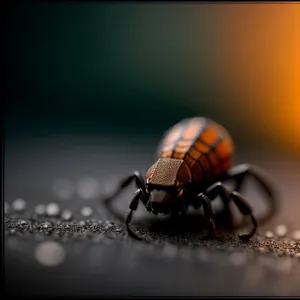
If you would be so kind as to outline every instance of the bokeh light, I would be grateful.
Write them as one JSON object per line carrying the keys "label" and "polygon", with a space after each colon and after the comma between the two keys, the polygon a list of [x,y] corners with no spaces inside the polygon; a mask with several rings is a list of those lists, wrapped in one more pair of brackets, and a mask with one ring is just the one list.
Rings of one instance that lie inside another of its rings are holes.
{"label": "bokeh light", "polygon": [[221,72],[219,84],[225,89],[229,100],[228,106],[231,111],[235,109],[240,113],[236,116],[239,122],[245,122],[248,127],[256,127],[257,131],[268,139],[274,139],[277,145],[286,150],[295,150],[300,151],[300,7],[299,3],[274,4],[253,4],[245,3],[241,4],[223,5],[223,10],[222,45],[219,64]]}

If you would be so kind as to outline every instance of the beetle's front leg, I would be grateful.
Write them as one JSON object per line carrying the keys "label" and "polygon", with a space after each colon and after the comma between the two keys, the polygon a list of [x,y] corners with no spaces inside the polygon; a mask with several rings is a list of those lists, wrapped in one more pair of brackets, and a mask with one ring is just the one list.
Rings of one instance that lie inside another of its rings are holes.
{"label": "beetle's front leg", "polygon": [[128,176],[121,181],[119,185],[116,189],[111,195],[107,195],[107,196],[101,199],[101,200],[107,208],[109,212],[113,214],[114,216],[120,220],[122,220],[123,216],[118,213],[114,210],[112,209],[111,205],[114,198],[125,188],[134,181],[135,181],[137,187],[143,191],[145,194],[145,184],[143,176],[138,172],[136,170],[134,173]]}
{"label": "beetle's front leg", "polygon": [[202,205],[204,213],[204,214],[208,221],[209,228],[208,230],[208,234],[203,237],[204,239],[210,237],[214,232],[216,227],[215,224],[212,207],[211,205],[211,201],[207,196],[202,193],[200,193],[194,200],[194,205],[200,208]]}
{"label": "beetle's front leg", "polygon": [[146,207],[147,202],[147,198],[145,193],[144,193],[142,189],[138,189],[132,199],[129,204],[129,210],[125,217],[125,223],[127,230],[128,234],[132,237],[136,239],[141,240],[141,238],[136,235],[129,226],[130,221],[131,223],[133,212],[137,210],[139,201],[141,200]]}

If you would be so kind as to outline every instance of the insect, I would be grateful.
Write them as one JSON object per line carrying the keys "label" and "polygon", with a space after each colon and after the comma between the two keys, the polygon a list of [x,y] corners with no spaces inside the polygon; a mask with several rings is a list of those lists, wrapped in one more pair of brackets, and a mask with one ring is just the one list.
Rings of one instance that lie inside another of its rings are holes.
{"label": "insect", "polygon": [[[175,214],[185,213],[189,205],[197,209],[202,208],[208,223],[208,232],[205,238],[212,235],[216,227],[211,202],[219,195],[225,208],[230,211],[229,202],[232,200],[242,215],[249,216],[252,222],[252,231],[238,236],[243,240],[248,240],[256,233],[257,223],[247,199],[239,192],[247,176],[252,176],[259,184],[268,196],[270,209],[269,216],[275,213],[276,205],[274,190],[266,174],[257,166],[246,164],[242,164],[231,167],[231,159],[234,152],[234,145],[231,137],[226,129],[209,118],[201,117],[194,117],[184,119],[166,131],[157,149],[157,160],[148,170],[144,177],[137,171],[125,178],[120,184],[114,193],[104,199],[104,203],[111,210],[111,202],[119,192],[134,181],[138,188],[129,204],[129,210],[125,216],[125,222],[128,234],[133,238],[140,239],[129,225],[140,201],[145,205],[146,210],[154,214]],[[233,179],[234,187],[232,191],[224,186],[223,181],[228,179]]]}

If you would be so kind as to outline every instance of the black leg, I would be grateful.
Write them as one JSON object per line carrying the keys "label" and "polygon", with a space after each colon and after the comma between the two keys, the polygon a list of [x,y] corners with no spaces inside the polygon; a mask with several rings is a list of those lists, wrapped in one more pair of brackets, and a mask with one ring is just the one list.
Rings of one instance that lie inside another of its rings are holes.
{"label": "black leg", "polygon": [[240,239],[245,240],[245,241],[250,239],[255,233],[257,228],[257,223],[255,218],[252,213],[252,209],[251,208],[244,197],[238,192],[235,191],[230,194],[230,195],[232,199],[238,208],[240,212],[244,215],[249,215],[251,218],[251,222],[252,220],[253,227],[250,233],[248,234],[243,234],[239,235]]}
{"label": "black leg", "polygon": [[204,194],[212,200],[214,200],[219,194],[227,203],[232,199],[239,210],[242,214],[246,216],[250,215],[253,226],[253,227],[252,231],[248,234],[244,234],[239,236],[241,239],[246,240],[250,239],[254,234],[256,232],[257,224],[256,220],[252,214],[252,210],[251,208],[244,197],[239,193],[235,191],[233,192],[228,191],[228,190],[221,182],[217,182],[219,183],[214,184],[207,189],[204,193]]}
{"label": "black leg", "polygon": [[107,196],[100,200],[102,201],[107,208],[110,213],[120,220],[124,217],[118,213],[114,210],[113,210],[111,206],[113,199],[125,188],[135,180],[136,186],[144,192],[145,192],[145,186],[144,179],[139,172],[135,172],[124,179],[123,179],[117,188],[112,194]]}
{"label": "black leg", "polygon": [[206,195],[211,199],[213,200],[219,195],[223,203],[225,211],[226,211],[228,217],[231,218],[232,216],[231,210],[229,205],[230,199],[229,193],[227,189],[226,190],[221,182],[216,182],[216,183],[212,185],[207,189],[206,188],[205,195]]}
{"label": "black leg", "polygon": [[139,201],[141,200],[144,202],[145,197],[143,192],[142,189],[138,189],[129,204],[129,210],[125,217],[125,223],[129,236],[130,236],[138,240],[141,240],[132,230],[129,226],[129,222],[130,223],[132,219],[133,211],[135,211],[137,210]]}
{"label": "black leg", "polygon": [[[209,237],[214,233],[215,229],[215,223],[213,215],[212,207],[210,201],[210,200],[207,196],[202,193],[200,193],[196,198],[194,202],[196,208],[197,207],[203,207],[204,215],[207,218],[209,227],[207,236],[202,237],[205,239]],[[198,201],[198,206],[197,204]]]}
{"label": "black leg", "polygon": [[252,176],[260,186],[263,191],[268,197],[269,210],[267,214],[260,219],[260,224],[264,223],[272,217],[278,210],[278,203],[276,195],[276,191],[271,182],[268,175],[262,169],[257,166],[252,165],[248,164],[241,164],[231,168],[227,173],[227,178],[231,180],[231,178],[235,180],[235,187],[233,190],[240,192],[247,176]]}

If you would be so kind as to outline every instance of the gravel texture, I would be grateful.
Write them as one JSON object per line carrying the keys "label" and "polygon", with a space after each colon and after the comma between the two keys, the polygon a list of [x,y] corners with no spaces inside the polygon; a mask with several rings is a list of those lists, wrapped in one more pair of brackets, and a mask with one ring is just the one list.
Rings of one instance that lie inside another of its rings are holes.
{"label": "gravel texture", "polygon": [[[216,209],[217,230],[213,238],[202,240],[206,227],[206,223],[201,213],[193,211],[188,213],[187,217],[175,219],[148,215],[140,205],[131,227],[143,238],[142,242],[128,238],[123,222],[113,218],[97,200],[103,191],[107,192],[113,189],[118,179],[133,168],[143,171],[148,167],[150,154],[144,156],[130,155],[125,159],[137,161],[134,166],[126,167],[123,157],[111,164],[115,155],[100,149],[100,155],[82,162],[83,153],[88,154],[91,150],[74,152],[68,150],[69,158],[65,157],[62,146],[59,150],[51,149],[48,144],[46,149],[34,148],[36,152],[24,151],[8,151],[6,156],[8,168],[5,201],[5,291],[7,297],[25,296],[32,297],[57,296],[75,297],[102,296],[299,296],[300,260],[300,223],[297,214],[299,207],[296,197],[298,177],[294,166],[285,170],[285,176],[281,175],[282,166],[273,169],[272,173],[277,184],[281,186],[284,194],[280,211],[270,222],[259,226],[256,235],[248,242],[243,242],[238,239],[237,234],[248,229],[234,227],[222,211]],[[129,188],[116,202],[115,208],[122,214],[126,212],[129,198],[134,190]],[[250,189],[250,199],[256,199],[253,193],[256,189]],[[259,204],[252,202],[256,212],[260,210]],[[96,162],[103,167],[99,172]],[[101,160],[104,151],[108,156]],[[120,174],[117,179],[113,174]]]}
{"label": "gravel texture", "polygon": [[[133,240],[128,236],[123,224],[116,221],[93,219],[74,219],[66,221],[59,217],[42,217],[34,215],[26,219],[16,215],[8,215],[5,219],[6,250],[10,252],[6,257],[8,283],[7,288],[8,293],[13,295],[28,294],[32,296],[48,295],[55,296],[65,295],[82,296],[166,295],[182,296],[191,295],[265,295],[294,296],[299,295],[298,281],[300,273],[300,242],[293,238],[293,233],[289,232],[283,237],[277,234],[269,237],[265,234],[271,231],[260,230],[249,242],[243,242],[238,239],[236,231],[227,230],[223,227],[217,231],[213,238],[203,240],[201,236],[205,233],[203,216],[192,215],[183,220],[162,219],[158,220],[146,219],[142,222],[135,222],[134,227],[136,231],[144,240],[140,241]],[[52,289],[54,283],[58,288]],[[218,221],[224,218],[220,215]]]}

